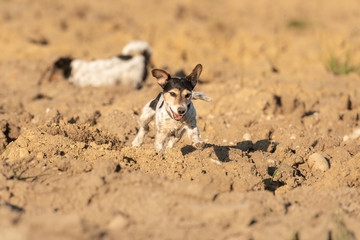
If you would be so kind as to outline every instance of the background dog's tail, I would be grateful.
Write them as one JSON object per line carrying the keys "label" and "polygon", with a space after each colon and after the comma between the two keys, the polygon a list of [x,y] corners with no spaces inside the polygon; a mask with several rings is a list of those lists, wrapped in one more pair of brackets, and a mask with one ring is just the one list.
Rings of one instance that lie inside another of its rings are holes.
{"label": "background dog's tail", "polygon": [[202,100],[207,102],[211,102],[212,100],[212,98],[208,97],[205,93],[201,92],[199,92],[193,91],[192,94],[192,99],[197,100]]}

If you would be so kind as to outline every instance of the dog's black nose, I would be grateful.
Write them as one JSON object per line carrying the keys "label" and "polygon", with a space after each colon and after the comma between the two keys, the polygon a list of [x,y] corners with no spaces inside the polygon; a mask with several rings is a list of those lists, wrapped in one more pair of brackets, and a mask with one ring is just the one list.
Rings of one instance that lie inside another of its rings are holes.
{"label": "dog's black nose", "polygon": [[181,115],[185,113],[185,108],[184,107],[180,107],[176,110],[179,112],[177,113]]}

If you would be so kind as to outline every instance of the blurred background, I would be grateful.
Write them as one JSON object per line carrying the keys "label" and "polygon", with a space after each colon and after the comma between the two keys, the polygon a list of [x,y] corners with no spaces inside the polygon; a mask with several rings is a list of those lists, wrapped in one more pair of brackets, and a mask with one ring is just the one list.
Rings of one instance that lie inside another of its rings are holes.
{"label": "blurred background", "polygon": [[153,59],[156,66],[184,66],[188,69],[200,62],[207,68],[213,69],[211,77],[217,77],[221,72],[224,77],[247,76],[258,73],[265,74],[270,71],[286,72],[331,71],[337,74],[359,72],[360,58],[360,3],[356,0],[347,0],[340,3],[335,0],[302,1],[298,0],[289,1],[283,0],[272,1],[262,0],[256,1],[206,0],[192,1],[188,0],[176,1],[155,0],[141,1],[104,0],[100,1],[70,0],[59,1],[43,0],[36,1],[24,0],[0,0],[0,62],[22,59],[47,59],[65,55],[87,59],[104,58],[118,54],[126,43],[134,39],[147,40],[154,49]]}

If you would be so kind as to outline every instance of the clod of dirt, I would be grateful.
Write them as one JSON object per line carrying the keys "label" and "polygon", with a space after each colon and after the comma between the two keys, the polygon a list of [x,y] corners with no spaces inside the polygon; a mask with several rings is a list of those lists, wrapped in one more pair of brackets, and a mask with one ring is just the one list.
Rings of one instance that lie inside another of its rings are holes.
{"label": "clod of dirt", "polygon": [[315,170],[319,170],[323,172],[327,171],[330,167],[328,161],[324,158],[322,154],[317,152],[311,155],[310,156],[308,160],[308,164],[311,169]]}
{"label": "clod of dirt", "polygon": [[0,152],[2,152],[6,147],[9,143],[17,139],[20,134],[20,127],[17,126],[7,121],[0,121]]}
{"label": "clod of dirt", "polygon": [[297,169],[290,166],[284,163],[279,167],[278,173],[279,175],[278,181],[282,181],[286,183],[288,185],[293,188],[299,186],[304,180],[303,176],[301,174]]}
{"label": "clod of dirt", "polygon": [[62,122],[58,124],[54,123],[43,127],[43,131],[51,135],[61,135],[67,137],[76,141],[84,142],[86,143],[95,142],[100,145],[105,144],[110,144],[110,148],[118,150],[123,146],[123,142],[118,139],[107,132],[102,131],[96,128],[89,125],[90,124],[76,125]]}
{"label": "clod of dirt", "polygon": [[36,116],[33,120],[33,123],[45,124],[49,124],[58,123],[63,119],[63,117],[57,109],[49,108],[48,107],[45,111],[45,114]]}

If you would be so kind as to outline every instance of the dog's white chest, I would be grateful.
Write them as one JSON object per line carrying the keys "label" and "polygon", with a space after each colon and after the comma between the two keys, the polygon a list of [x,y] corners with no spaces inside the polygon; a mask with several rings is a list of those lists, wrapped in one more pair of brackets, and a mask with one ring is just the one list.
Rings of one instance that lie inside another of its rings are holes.
{"label": "dog's white chest", "polygon": [[182,121],[177,121],[171,118],[168,113],[164,110],[162,110],[157,112],[156,117],[155,115],[156,121],[157,129],[161,129],[164,133],[165,132],[173,133],[182,129],[186,126],[186,123]]}

